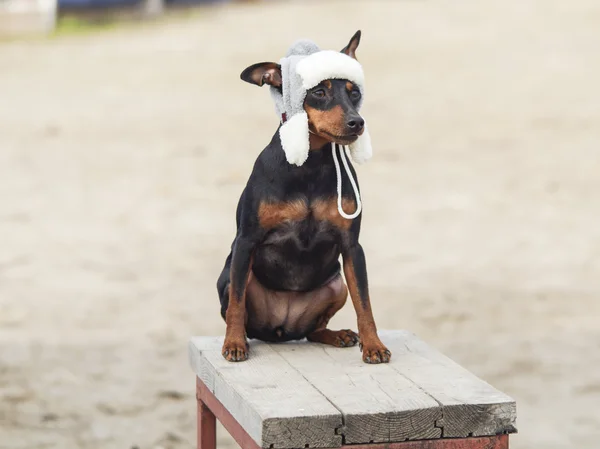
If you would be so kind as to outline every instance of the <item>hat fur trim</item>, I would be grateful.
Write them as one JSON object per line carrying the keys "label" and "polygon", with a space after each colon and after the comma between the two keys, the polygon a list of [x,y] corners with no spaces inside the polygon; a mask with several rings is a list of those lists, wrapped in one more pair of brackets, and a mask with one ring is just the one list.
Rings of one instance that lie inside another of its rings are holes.
{"label": "hat fur trim", "polygon": [[358,164],[362,164],[368,161],[372,156],[373,152],[372,148],[370,135],[367,128],[366,123],[364,130],[362,134],[356,141],[349,145],[350,156],[353,161]]}
{"label": "hat fur trim", "polygon": [[307,159],[309,154],[309,139],[308,116],[306,112],[301,112],[296,114],[283,124],[280,128],[279,133],[282,147],[285,153],[286,159],[288,163],[302,166]]}
{"label": "hat fur trim", "polygon": [[296,71],[302,79],[302,87],[306,90],[313,88],[322,81],[328,79],[347,79],[358,85],[361,90],[363,90],[364,82],[364,75],[361,64],[356,60],[346,54],[330,50],[324,50],[310,55],[299,61],[296,67]]}

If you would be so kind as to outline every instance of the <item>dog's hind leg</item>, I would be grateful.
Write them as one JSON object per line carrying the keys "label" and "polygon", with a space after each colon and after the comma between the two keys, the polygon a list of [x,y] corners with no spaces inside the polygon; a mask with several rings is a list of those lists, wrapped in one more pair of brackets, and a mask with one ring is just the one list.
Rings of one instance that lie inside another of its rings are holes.
{"label": "dog's hind leg", "polygon": [[[221,314],[224,320],[226,319],[226,313],[229,303],[229,296],[230,274],[232,261],[235,244],[238,234],[231,245],[231,250],[225,261],[224,267],[217,281],[217,289],[221,305]],[[241,196],[236,209],[236,229],[239,229],[241,221],[243,200],[246,192],[245,188]]]}
{"label": "dog's hind leg", "polygon": [[217,281],[217,289],[220,302],[221,306],[221,316],[226,320],[226,312],[228,307],[229,301],[230,270],[231,266],[232,253],[230,253],[227,258],[223,269]]}
{"label": "dog's hind leg", "polygon": [[343,307],[346,302],[348,294],[348,290],[346,286],[343,282],[339,293],[332,301],[330,306],[319,319],[316,330],[311,333],[306,337],[308,341],[326,344],[338,347],[349,347],[354,346],[359,342],[358,335],[354,332],[348,329],[342,330],[331,330],[326,327],[331,318]]}

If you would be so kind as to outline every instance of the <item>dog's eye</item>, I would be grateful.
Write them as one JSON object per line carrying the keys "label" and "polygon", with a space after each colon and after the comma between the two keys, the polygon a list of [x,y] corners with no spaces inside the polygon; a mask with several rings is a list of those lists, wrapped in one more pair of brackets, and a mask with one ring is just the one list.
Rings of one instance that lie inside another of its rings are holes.
{"label": "dog's eye", "polygon": [[312,96],[316,98],[321,99],[325,97],[325,92],[323,89],[319,89],[312,92]]}
{"label": "dog's eye", "polygon": [[354,90],[350,92],[350,98],[353,100],[357,100],[361,98],[361,96],[360,91],[356,90]]}

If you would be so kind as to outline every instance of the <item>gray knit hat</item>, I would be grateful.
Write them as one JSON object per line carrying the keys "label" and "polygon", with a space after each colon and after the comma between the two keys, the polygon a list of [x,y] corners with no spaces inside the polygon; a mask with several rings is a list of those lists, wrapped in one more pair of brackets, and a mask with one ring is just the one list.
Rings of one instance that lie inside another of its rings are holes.
{"label": "gray knit hat", "polygon": [[[288,162],[300,166],[307,160],[309,152],[309,138],[308,117],[304,109],[304,101],[307,91],[326,79],[347,79],[357,85],[364,97],[364,76],[361,64],[355,59],[341,52],[329,50],[321,50],[314,42],[307,40],[301,40],[294,43],[280,61],[282,80],[281,92],[275,87],[270,88],[271,95],[275,103],[276,112],[283,123],[279,131],[282,145]],[[363,134],[353,143],[349,145],[350,155],[353,161],[360,164],[371,158],[372,149],[368,130],[366,124]],[[359,110],[362,103],[362,97],[356,109]]]}

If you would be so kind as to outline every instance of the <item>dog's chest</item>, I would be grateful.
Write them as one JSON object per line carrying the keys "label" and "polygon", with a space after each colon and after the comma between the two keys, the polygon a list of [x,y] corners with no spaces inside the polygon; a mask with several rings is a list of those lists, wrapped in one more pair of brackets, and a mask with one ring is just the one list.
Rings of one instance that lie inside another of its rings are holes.
{"label": "dog's chest", "polygon": [[[271,231],[280,228],[284,228],[291,231],[314,227],[313,231],[327,228],[342,231],[348,230],[352,221],[341,216],[338,209],[337,198],[321,198],[310,200],[306,198],[298,198],[289,201],[275,202],[267,202],[261,203],[258,212],[259,222],[264,229]],[[345,211],[354,211],[356,206],[354,200],[343,198],[342,202],[342,206]]]}
{"label": "dog's chest", "polygon": [[[276,290],[308,291],[321,285],[338,269],[341,235],[349,230],[352,222],[341,217],[337,209],[337,202],[333,199],[319,199],[310,201],[305,197],[297,197],[292,201],[263,203],[259,208],[259,222],[266,232],[264,238],[254,252],[253,270],[257,277],[264,285]],[[347,208],[352,206],[346,202]]]}

